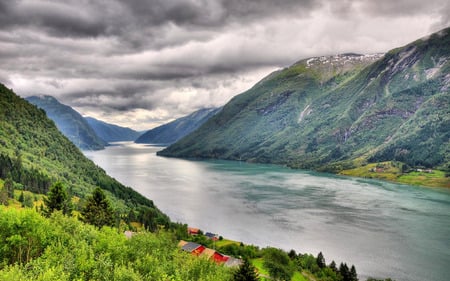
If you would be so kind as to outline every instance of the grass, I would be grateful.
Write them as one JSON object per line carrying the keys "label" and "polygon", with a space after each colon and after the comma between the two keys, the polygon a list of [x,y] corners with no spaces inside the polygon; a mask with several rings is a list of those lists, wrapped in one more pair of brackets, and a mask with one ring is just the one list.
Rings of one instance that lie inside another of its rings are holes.
{"label": "grass", "polygon": [[417,172],[417,171],[402,175],[398,178],[398,182],[414,185],[424,185],[434,187],[445,187],[450,188],[450,178],[445,177],[445,172],[436,170],[434,170],[430,173],[422,172]]}
{"label": "grass", "polygon": [[296,271],[293,276],[291,280],[294,281],[309,281],[309,279],[306,279],[305,276],[303,276],[300,272]]}
{"label": "grass", "polygon": [[339,173],[343,175],[355,177],[371,178],[407,184],[434,187],[443,187],[450,188],[450,178],[445,176],[445,172],[437,170],[433,170],[431,173],[414,171],[408,173],[402,174],[398,164],[388,161],[390,162],[373,163],[353,169],[344,170]]}
{"label": "grass", "polygon": [[262,258],[259,258],[251,260],[251,262],[256,268],[260,277],[260,280],[271,280],[262,276],[269,276],[269,272],[265,269],[263,264],[263,260]]}
{"label": "grass", "polygon": [[234,244],[238,246],[240,245],[240,242],[235,241],[227,239],[223,239],[221,240],[217,240],[215,243],[216,247],[218,247],[218,248]]}
{"label": "grass", "polygon": [[[264,268],[263,260],[262,258],[259,258],[251,260],[251,262],[256,268],[258,272],[261,281],[269,281],[272,279],[268,278],[265,278],[270,276],[269,272]],[[308,279],[307,277],[303,275],[298,271],[296,271],[293,276],[291,280],[292,281],[309,281],[313,279]]]}

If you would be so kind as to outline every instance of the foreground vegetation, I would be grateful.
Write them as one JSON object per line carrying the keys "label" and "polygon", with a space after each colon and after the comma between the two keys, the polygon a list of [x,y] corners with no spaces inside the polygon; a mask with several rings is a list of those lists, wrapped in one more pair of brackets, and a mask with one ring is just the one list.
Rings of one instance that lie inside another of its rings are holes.
{"label": "foreground vegetation", "polygon": [[74,218],[63,215],[59,212],[54,213],[48,218],[44,218],[32,209],[20,210],[0,206],[0,280],[6,281],[45,280],[176,280],[230,280],[231,276],[230,270],[203,259],[199,259],[180,251],[176,246],[176,237],[170,231],[162,231],[155,233],[143,231],[128,240],[120,229],[108,227],[97,228],[91,225],[85,224]]}

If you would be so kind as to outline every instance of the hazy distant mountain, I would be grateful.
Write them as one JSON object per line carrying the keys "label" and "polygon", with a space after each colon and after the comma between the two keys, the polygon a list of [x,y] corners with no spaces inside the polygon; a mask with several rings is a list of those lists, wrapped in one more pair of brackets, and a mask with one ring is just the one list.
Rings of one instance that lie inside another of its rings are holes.
{"label": "hazy distant mountain", "polygon": [[137,139],[142,133],[136,131],[129,128],[123,127],[116,125],[107,123],[96,119],[91,117],[85,117],[85,119],[88,123],[94,130],[98,136],[107,142],[126,141],[133,141]]}
{"label": "hazy distant mountain", "polygon": [[148,131],[138,138],[135,142],[138,143],[166,144],[171,144],[195,130],[213,116],[219,112],[222,108],[205,108],[197,111],[189,115],[175,120],[169,123],[165,124],[153,129]]}
{"label": "hazy distant mountain", "polygon": [[218,113],[197,130],[159,153],[164,156],[232,159],[268,163],[276,163],[303,168],[334,171],[360,166],[368,162],[396,160],[412,166],[439,167],[447,170],[450,166],[450,28],[405,46],[390,51],[383,56],[351,54],[313,58],[302,60],[289,67],[271,74],[249,90],[235,97]]}
{"label": "hazy distant mountain", "polygon": [[41,96],[32,96],[25,99],[40,108],[46,111],[48,117],[54,121],[58,129],[77,146],[81,149],[86,150],[96,150],[103,149],[107,143],[99,137],[86,121],[79,113],[69,106],[62,104],[52,96],[43,95]]}

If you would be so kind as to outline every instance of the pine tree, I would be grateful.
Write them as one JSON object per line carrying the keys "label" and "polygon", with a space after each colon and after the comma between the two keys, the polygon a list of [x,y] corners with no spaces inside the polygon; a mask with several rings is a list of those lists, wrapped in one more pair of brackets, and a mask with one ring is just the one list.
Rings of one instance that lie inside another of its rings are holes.
{"label": "pine tree", "polygon": [[353,281],[358,281],[358,279],[356,269],[354,265],[351,266],[353,267],[351,267],[349,275],[350,275],[350,280]]}
{"label": "pine tree", "polygon": [[322,268],[326,267],[326,264],[325,259],[322,253],[323,252],[319,252],[319,253],[316,259],[317,264],[319,267],[319,268],[323,269]]}
{"label": "pine tree", "polygon": [[329,267],[335,272],[339,271],[338,270],[335,262],[334,260],[330,263]]}
{"label": "pine tree", "polygon": [[113,226],[114,222],[113,211],[108,200],[107,199],[104,193],[101,188],[96,188],[93,193],[91,197],[88,198],[86,203],[82,211],[82,216],[83,216],[82,220],[87,223],[91,224],[100,228],[103,226]]}
{"label": "pine tree", "polygon": [[46,198],[44,200],[45,206],[44,212],[47,216],[51,215],[55,211],[61,211],[65,214],[70,214],[72,208],[71,207],[70,200],[67,193],[65,188],[61,182],[58,182],[51,186]]}
{"label": "pine tree", "polygon": [[4,185],[4,189],[6,190],[8,198],[14,198],[14,183],[11,177],[10,176],[5,180]]}
{"label": "pine tree", "polygon": [[24,203],[23,205],[24,201],[24,192],[22,191],[19,197],[18,201],[21,203],[22,203],[22,207],[24,207]]}
{"label": "pine tree", "polygon": [[341,280],[346,281],[351,281],[350,278],[350,274],[349,269],[346,263],[341,263],[339,268],[339,272],[341,275],[343,279]]}
{"label": "pine tree", "polygon": [[259,280],[258,275],[255,270],[255,267],[250,263],[248,259],[244,259],[243,263],[240,265],[238,269],[234,272],[232,281],[257,281]]}

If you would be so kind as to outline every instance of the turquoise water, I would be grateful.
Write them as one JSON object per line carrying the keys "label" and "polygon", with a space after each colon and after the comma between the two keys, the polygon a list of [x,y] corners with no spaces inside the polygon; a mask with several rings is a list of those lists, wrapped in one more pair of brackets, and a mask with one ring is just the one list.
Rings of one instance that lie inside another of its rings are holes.
{"label": "turquoise water", "polygon": [[158,157],[155,153],[162,148],[126,143],[122,143],[100,151],[84,153],[118,180],[153,200],[158,207],[175,221],[180,221],[199,228],[216,233],[228,238],[262,246],[270,245],[288,250],[292,249],[317,255],[318,251],[323,251],[327,264],[333,259],[338,263],[342,261],[355,265],[361,280],[369,276],[417,281],[421,280],[438,281],[449,280],[450,272],[450,190],[417,187],[289,169],[278,166],[226,161],[195,161]]}

